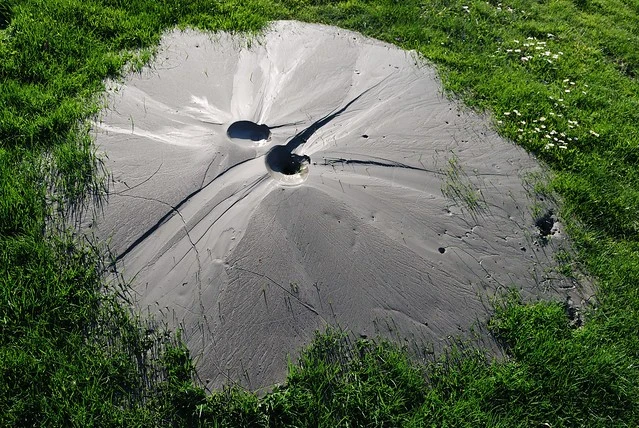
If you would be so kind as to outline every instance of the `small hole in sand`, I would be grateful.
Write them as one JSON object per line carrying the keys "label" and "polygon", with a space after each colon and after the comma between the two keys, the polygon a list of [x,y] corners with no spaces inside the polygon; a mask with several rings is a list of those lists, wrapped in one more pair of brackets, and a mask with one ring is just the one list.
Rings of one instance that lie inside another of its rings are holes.
{"label": "small hole in sand", "polygon": [[308,175],[309,167],[311,160],[309,156],[305,155],[300,155],[290,152],[286,146],[279,145],[272,148],[266,156],[265,161],[268,172],[272,177],[286,185],[298,185],[305,181]]}
{"label": "small hole in sand", "polygon": [[255,143],[266,142],[270,140],[271,136],[271,132],[268,126],[263,124],[258,124],[254,122],[245,120],[241,120],[232,123],[227,130],[227,136],[233,140],[250,141]]}
{"label": "small hole in sand", "polygon": [[443,247],[439,247],[438,249],[439,253],[444,254],[446,251],[447,250]]}

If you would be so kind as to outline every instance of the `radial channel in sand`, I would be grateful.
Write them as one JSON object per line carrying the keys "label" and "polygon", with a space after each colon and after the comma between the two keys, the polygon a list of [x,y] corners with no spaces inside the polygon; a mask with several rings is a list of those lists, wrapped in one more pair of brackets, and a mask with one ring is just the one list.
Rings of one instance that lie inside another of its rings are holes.
{"label": "radial channel in sand", "polygon": [[[87,218],[85,231],[111,243],[119,272],[131,283],[139,307],[180,330],[196,361],[199,377],[211,388],[235,381],[255,390],[285,380],[288,356],[293,360],[319,329],[336,324],[358,335],[429,343],[435,353],[459,334],[467,338],[474,326],[490,317],[490,297],[513,286],[528,298],[549,298],[580,303],[579,286],[555,269],[555,248],[569,249],[559,220],[548,205],[528,194],[526,181],[542,172],[536,160],[517,146],[499,137],[485,119],[444,96],[435,71],[413,53],[335,27],[280,21],[250,43],[239,35],[175,30],[164,35],[154,64],[112,86],[107,108],[95,123],[96,140],[112,177],[108,201],[97,218]],[[486,346],[497,351],[499,346],[486,335]],[[531,213],[533,202],[540,214]]]}

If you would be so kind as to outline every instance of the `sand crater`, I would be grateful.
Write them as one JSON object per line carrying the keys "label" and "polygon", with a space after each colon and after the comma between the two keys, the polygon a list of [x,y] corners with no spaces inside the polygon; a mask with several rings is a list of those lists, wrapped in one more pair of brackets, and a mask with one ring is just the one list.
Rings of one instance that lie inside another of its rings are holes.
{"label": "sand crater", "polygon": [[269,142],[271,138],[271,130],[266,124],[260,124],[247,120],[240,120],[232,123],[227,130],[227,136],[231,139],[237,141],[248,141],[259,144],[265,144]]}
{"label": "sand crater", "polygon": [[286,185],[297,185],[303,183],[309,175],[309,168],[311,160],[309,156],[291,153],[287,147],[282,145],[277,145],[270,150],[265,157],[265,164],[270,175],[276,180]]}

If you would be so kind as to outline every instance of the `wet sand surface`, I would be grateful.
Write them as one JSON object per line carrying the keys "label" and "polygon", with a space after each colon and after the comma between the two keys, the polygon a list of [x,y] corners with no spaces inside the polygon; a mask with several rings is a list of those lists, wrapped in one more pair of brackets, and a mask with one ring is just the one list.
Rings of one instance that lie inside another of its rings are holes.
{"label": "wet sand surface", "polygon": [[110,242],[121,272],[132,282],[140,310],[149,309],[157,318],[179,328],[196,361],[200,378],[211,388],[236,381],[251,389],[265,388],[286,378],[287,355],[293,360],[317,330],[334,324],[363,336],[400,337],[441,348],[451,336],[465,334],[490,315],[490,297],[512,285],[529,297],[579,300],[579,289],[555,270],[554,251],[567,246],[561,225],[542,202],[530,198],[524,183],[542,170],[523,149],[499,137],[486,118],[465,110],[444,95],[434,69],[411,53],[342,29],[287,21],[275,22],[264,35],[250,40],[237,35],[174,31],[165,35],[154,64],[110,87],[107,108],[94,126],[98,145],[113,179],[107,205],[86,231]]}

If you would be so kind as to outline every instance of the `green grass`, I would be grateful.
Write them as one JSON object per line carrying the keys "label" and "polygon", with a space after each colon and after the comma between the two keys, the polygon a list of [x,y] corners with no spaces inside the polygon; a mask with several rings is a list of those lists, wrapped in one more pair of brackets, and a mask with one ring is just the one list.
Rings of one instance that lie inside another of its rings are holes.
{"label": "green grass", "polygon": [[486,207],[482,192],[476,185],[472,183],[470,179],[459,164],[459,160],[454,151],[448,161],[448,167],[445,172],[446,177],[441,190],[443,195],[462,207],[474,218],[483,211]]}
{"label": "green grass", "polygon": [[[0,425],[103,426],[203,425],[220,426],[546,426],[639,426],[639,81],[639,3],[635,0],[513,0],[351,1],[110,0],[4,0],[0,9]],[[446,356],[417,364],[404,351],[386,343],[353,342],[333,330],[321,335],[292,367],[286,383],[262,398],[233,387],[207,396],[193,381],[193,363],[178,337],[125,310],[126,289],[103,283],[104,250],[90,247],[66,231],[63,223],[77,210],[90,207],[104,190],[104,175],[87,133],[85,119],[99,110],[103,78],[118,76],[125,66],[138,66],[148,59],[163,30],[176,25],[236,31],[256,31],[270,19],[292,18],[343,26],[419,52],[438,67],[445,87],[472,107],[491,113],[498,131],[534,153],[553,170],[547,187],[561,202],[561,218],[567,225],[577,251],[569,270],[583,269],[596,280],[597,298],[582,327],[572,325],[564,307],[556,303],[522,304],[516,295],[504,296],[488,326],[507,348],[507,360],[491,362],[473,347],[452,346]]]}

